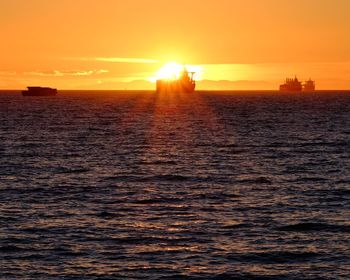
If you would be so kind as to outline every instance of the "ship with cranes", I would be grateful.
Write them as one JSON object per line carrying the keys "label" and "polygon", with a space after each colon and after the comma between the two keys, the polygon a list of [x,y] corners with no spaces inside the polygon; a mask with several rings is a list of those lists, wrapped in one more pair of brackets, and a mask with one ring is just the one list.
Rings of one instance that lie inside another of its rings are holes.
{"label": "ship with cranes", "polygon": [[162,92],[183,93],[192,93],[195,91],[196,83],[194,77],[195,72],[190,72],[184,67],[178,78],[174,79],[160,79],[156,81],[156,92],[158,93]]}
{"label": "ship with cranes", "polygon": [[288,92],[292,92],[311,91],[315,91],[315,81],[314,81],[310,78],[309,80],[304,83],[300,82],[297,77],[294,78],[288,78],[286,79],[284,84],[280,85],[280,91]]}

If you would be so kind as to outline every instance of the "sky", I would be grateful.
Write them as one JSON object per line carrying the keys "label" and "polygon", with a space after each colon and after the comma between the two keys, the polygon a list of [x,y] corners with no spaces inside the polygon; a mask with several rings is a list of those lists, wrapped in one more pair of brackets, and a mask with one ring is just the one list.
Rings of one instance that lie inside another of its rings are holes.
{"label": "sky", "polygon": [[168,62],[175,61],[181,64],[199,66],[197,76],[199,89],[277,89],[286,77],[298,76],[301,80],[314,79],[318,89],[350,89],[350,0],[162,0],[0,0],[0,89],[22,89],[29,85],[53,86],[62,89],[153,89],[152,81],[161,67]]}

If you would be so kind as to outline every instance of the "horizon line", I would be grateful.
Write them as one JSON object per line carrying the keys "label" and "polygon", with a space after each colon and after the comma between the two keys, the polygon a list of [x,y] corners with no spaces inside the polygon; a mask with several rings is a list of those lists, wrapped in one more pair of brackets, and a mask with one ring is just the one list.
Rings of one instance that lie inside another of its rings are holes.
{"label": "horizon line", "polygon": [[[307,94],[315,92],[334,92],[343,91],[350,92],[350,88],[346,89],[345,88],[343,89],[317,89],[313,91],[281,91],[278,89],[196,89],[195,92],[279,92],[282,94],[294,93],[296,94],[305,93]],[[130,92],[135,91],[154,92],[157,90],[155,89],[86,89],[80,88],[82,89],[56,89],[59,91],[90,91],[88,92],[95,91],[103,91],[126,92],[124,91]],[[22,89],[12,89],[0,88],[0,92],[3,93],[4,91],[8,91],[17,92],[23,91],[23,87]]]}

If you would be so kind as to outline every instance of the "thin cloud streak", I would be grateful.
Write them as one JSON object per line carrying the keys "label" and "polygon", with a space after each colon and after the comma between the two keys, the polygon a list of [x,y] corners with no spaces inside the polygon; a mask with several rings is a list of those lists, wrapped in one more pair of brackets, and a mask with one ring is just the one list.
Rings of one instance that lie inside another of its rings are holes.
{"label": "thin cloud streak", "polygon": [[0,71],[0,76],[13,76],[17,75],[17,73],[13,71]]}
{"label": "thin cloud streak", "polygon": [[30,76],[43,76],[54,77],[73,76],[88,76],[104,74],[110,72],[107,70],[102,69],[100,70],[78,71],[59,71],[57,70],[44,72],[36,71],[28,72],[24,72],[23,75]]}
{"label": "thin cloud streak", "polygon": [[133,58],[113,57],[90,57],[92,58],[86,57],[82,57],[84,58],[68,58],[73,60],[88,61],[98,61],[102,62],[121,63],[129,63],[146,64],[150,64],[157,63],[160,61],[153,59],[137,58]]}

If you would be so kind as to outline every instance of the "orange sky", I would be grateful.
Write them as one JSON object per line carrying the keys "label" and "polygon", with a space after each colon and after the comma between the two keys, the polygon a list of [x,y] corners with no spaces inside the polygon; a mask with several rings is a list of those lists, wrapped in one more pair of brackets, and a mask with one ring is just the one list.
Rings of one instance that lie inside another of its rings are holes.
{"label": "orange sky", "polygon": [[18,89],[31,85],[46,85],[66,89],[100,89],[151,88],[155,86],[146,81],[165,63],[171,61],[203,66],[202,81],[198,83],[198,88],[219,89],[276,89],[286,76],[298,75],[301,79],[315,78],[318,89],[350,89],[350,0],[174,0],[0,0],[0,88]]}

